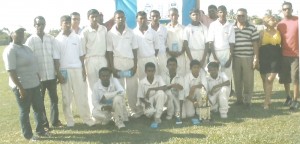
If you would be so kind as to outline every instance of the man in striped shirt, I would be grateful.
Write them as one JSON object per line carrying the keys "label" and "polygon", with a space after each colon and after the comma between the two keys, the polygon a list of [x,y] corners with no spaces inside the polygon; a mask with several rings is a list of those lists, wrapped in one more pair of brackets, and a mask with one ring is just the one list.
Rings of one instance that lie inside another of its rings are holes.
{"label": "man in striped shirt", "polygon": [[250,108],[251,104],[251,99],[253,94],[254,80],[254,70],[258,65],[258,45],[259,35],[255,26],[248,23],[247,18],[247,10],[243,8],[239,8],[237,12],[237,21],[235,25],[235,46],[233,50],[233,74],[237,100],[236,104],[245,104],[246,108]]}

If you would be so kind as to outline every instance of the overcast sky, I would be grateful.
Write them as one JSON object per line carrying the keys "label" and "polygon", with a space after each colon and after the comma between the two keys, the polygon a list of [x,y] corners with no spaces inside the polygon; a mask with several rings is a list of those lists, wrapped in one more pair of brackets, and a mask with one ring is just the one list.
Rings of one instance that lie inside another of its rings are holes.
{"label": "overcast sky", "polygon": [[[2,6],[0,9],[0,16],[1,20],[0,24],[0,28],[7,27],[9,28],[12,25],[21,25],[25,27],[29,32],[33,32],[33,20],[35,16],[41,15],[45,17],[47,22],[46,31],[50,29],[59,29],[59,20],[60,16],[76,11],[81,14],[81,26],[89,24],[88,23],[86,14],[88,10],[93,8],[103,12],[105,21],[111,18],[115,9],[114,0],[6,0],[4,4],[2,1]],[[230,8],[235,10],[235,13],[238,8],[244,8],[248,9],[249,15],[254,15],[263,16],[266,12],[267,9],[272,9],[274,13],[279,11],[284,0],[200,0],[200,7],[206,14],[208,5],[213,4],[217,6],[221,5],[225,5],[229,12]],[[298,13],[299,7],[299,0],[287,0],[293,3],[294,10],[294,14]]]}

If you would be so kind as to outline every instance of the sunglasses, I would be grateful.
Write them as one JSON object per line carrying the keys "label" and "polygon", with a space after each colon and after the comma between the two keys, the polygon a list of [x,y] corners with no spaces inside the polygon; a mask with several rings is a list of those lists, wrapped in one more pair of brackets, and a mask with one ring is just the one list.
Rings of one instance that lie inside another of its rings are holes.
{"label": "sunglasses", "polygon": [[283,8],[282,10],[284,11],[291,10],[291,8]]}
{"label": "sunglasses", "polygon": [[237,17],[245,17],[245,15],[237,15]]}

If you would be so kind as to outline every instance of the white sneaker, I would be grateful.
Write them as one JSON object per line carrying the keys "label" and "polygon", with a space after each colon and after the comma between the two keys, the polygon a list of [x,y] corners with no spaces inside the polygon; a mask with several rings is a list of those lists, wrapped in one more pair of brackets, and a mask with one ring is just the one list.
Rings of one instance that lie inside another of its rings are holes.
{"label": "white sneaker", "polygon": [[223,120],[224,119],[228,118],[227,113],[221,113],[220,116]]}
{"label": "white sneaker", "polygon": [[172,118],[172,116],[168,115],[166,117],[167,120],[171,120]]}
{"label": "white sneaker", "polygon": [[116,126],[119,128],[117,129],[125,128],[125,124],[123,122],[120,122],[116,123]]}

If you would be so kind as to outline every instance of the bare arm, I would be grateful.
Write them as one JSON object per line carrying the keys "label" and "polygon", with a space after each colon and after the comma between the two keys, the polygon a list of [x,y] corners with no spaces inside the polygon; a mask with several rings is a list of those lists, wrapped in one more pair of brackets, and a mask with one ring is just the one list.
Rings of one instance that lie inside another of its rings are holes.
{"label": "bare arm", "polygon": [[25,90],[21,84],[18,78],[18,76],[16,72],[16,70],[8,70],[9,75],[11,79],[17,87],[19,89],[20,97],[20,98],[24,98],[25,96]]}
{"label": "bare arm", "polygon": [[189,59],[189,60],[193,60],[190,50],[188,46],[188,41],[186,40],[184,40],[183,45],[184,48]]}

